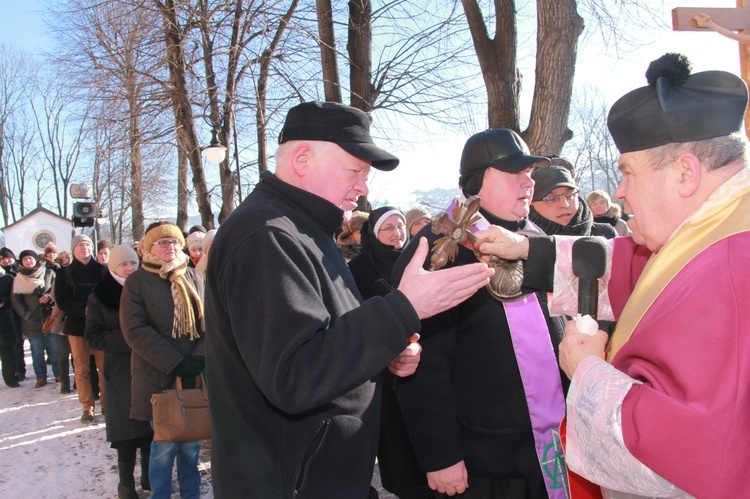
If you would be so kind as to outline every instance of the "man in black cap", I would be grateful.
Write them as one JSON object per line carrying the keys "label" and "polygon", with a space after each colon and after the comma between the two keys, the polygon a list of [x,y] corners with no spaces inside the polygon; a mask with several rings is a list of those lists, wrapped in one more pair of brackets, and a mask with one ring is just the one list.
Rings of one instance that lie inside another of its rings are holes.
{"label": "man in black cap", "polygon": [[290,109],[279,139],[275,174],[265,171],[255,189],[220,227],[210,251],[206,284],[207,378],[212,420],[212,467],[214,495],[219,498],[262,497],[366,498],[370,496],[379,425],[379,389],[372,379],[387,365],[396,375],[410,375],[416,367],[422,349],[417,343],[420,320],[464,300],[487,283],[492,272],[483,264],[435,273],[426,273],[420,266],[429,250],[424,240],[413,264],[408,267],[401,285],[391,293],[363,301],[334,237],[346,212],[356,209],[358,197],[368,193],[366,180],[371,167],[386,171],[395,169],[399,159],[375,146],[370,136],[368,115],[356,109],[336,103],[308,102]]}
{"label": "man in black cap", "polygon": [[[450,310],[422,322],[422,342],[424,349],[420,366],[414,375],[400,380],[397,389],[406,426],[421,468],[426,472],[430,487],[443,495],[463,494],[467,498],[516,497],[534,498],[563,497],[564,484],[559,447],[554,436],[564,413],[563,375],[558,367],[555,352],[562,335],[562,321],[548,317],[545,293],[521,295],[513,301],[501,302],[485,288]],[[548,158],[530,155],[527,145],[516,132],[505,129],[490,129],[470,137],[465,144],[461,160],[459,185],[465,196],[477,195],[482,198],[476,229],[495,224],[511,230],[541,232],[528,218],[534,185],[532,174],[535,168],[549,166]],[[394,280],[407,269],[406,265],[414,257],[417,245],[408,244],[394,271]],[[451,266],[461,266],[477,260],[474,252],[461,245]],[[431,243],[441,236],[431,233]]]}
{"label": "man in black cap", "polygon": [[[691,74],[686,57],[669,53],[651,64],[646,74],[649,85],[626,94],[613,105],[608,116],[608,128],[620,152],[618,163],[623,178],[614,195],[632,210],[632,237],[619,237],[609,241],[611,268],[601,281],[608,293],[600,295],[600,313],[610,307],[618,325],[605,354],[606,335],[600,331],[592,337],[581,333],[569,322],[560,349],[560,363],[572,381],[567,401],[568,437],[566,460],[571,469],[602,487],[607,497],[735,497],[745,491],[750,458],[746,435],[750,434],[750,322],[748,269],[750,265],[750,180],[747,139],[742,126],[748,97],[746,85],[735,75],[717,70]],[[522,238],[495,228],[479,235],[495,242],[480,245],[480,250],[506,257],[528,257],[528,264],[554,261],[557,274],[552,308],[557,310],[558,294],[571,287],[563,282],[571,265],[565,239]]]}
{"label": "man in black cap", "polygon": [[611,225],[594,222],[592,213],[585,201],[580,198],[578,187],[568,168],[551,165],[550,167],[537,169],[531,174],[535,184],[529,219],[538,226],[548,235],[568,235],[587,236],[591,235],[609,238],[616,237],[617,233]]}

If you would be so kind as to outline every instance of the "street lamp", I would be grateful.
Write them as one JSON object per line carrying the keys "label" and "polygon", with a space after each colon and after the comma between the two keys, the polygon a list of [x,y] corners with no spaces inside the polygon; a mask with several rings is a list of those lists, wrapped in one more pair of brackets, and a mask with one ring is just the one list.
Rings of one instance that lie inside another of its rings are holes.
{"label": "street lamp", "polygon": [[203,149],[206,154],[206,157],[209,162],[216,165],[220,164],[226,157],[227,151],[227,147],[221,144],[217,136],[217,129],[211,129],[212,138],[209,146]]}

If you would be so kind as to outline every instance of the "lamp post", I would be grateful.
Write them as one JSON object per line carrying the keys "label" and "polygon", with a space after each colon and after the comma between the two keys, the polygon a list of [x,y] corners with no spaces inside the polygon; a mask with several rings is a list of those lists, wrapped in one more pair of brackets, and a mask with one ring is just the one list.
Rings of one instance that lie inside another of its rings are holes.
{"label": "lamp post", "polygon": [[206,154],[206,157],[209,162],[215,165],[219,165],[225,158],[227,153],[227,146],[222,145],[217,136],[217,129],[213,128],[211,131],[212,137],[211,141],[208,147],[203,149]]}
{"label": "lamp post", "polygon": [[[204,118],[207,124],[212,127],[211,131],[212,137],[210,145],[202,149],[206,154],[206,159],[211,163],[218,166],[226,158],[227,152],[227,147],[220,142],[217,135],[218,130],[204,113]],[[238,143],[235,116],[234,110],[232,105],[231,114],[234,149],[233,153],[235,163],[238,194],[239,202],[242,202],[242,192],[240,174],[240,167],[238,151]]]}

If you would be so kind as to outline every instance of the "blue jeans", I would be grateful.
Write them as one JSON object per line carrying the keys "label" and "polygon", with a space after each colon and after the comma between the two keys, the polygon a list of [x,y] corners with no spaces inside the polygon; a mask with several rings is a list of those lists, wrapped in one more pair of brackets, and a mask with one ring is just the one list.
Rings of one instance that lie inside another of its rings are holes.
{"label": "blue jeans", "polygon": [[45,360],[45,345],[48,350],[52,361],[52,368],[54,376],[58,376],[57,349],[57,343],[51,335],[48,334],[40,336],[28,338],[30,346],[34,372],[37,380],[47,380],[47,366]]}
{"label": "blue jeans", "polygon": [[[180,495],[182,499],[200,498],[200,474],[198,470],[199,442],[185,442],[177,443],[152,441],[151,446],[151,454],[149,464],[149,477],[151,488],[150,499],[170,499],[172,492],[172,474],[173,464],[176,457],[178,479]],[[153,429],[153,422],[150,423]]]}

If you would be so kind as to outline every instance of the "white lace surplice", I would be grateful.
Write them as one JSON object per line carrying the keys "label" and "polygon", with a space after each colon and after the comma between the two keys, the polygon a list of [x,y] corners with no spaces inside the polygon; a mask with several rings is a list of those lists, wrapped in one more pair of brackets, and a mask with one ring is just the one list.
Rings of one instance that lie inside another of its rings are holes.
{"label": "white lace surplice", "polygon": [[602,487],[605,498],[620,499],[652,497],[688,498],[692,497],[651,470],[632,455],[625,446],[622,430],[622,402],[632,386],[642,384],[622,373],[599,357],[590,356],[578,366],[571,383],[567,398],[567,442],[565,459],[570,469]]}

